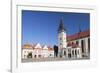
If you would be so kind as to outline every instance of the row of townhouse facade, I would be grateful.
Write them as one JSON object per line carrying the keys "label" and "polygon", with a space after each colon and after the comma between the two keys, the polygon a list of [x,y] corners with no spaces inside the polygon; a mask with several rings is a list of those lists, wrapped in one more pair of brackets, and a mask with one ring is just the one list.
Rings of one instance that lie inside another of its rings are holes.
{"label": "row of townhouse facade", "polygon": [[45,45],[41,46],[39,43],[35,45],[25,44],[22,46],[22,57],[23,59],[34,58],[41,58],[54,57],[54,52],[53,47],[52,49],[49,45],[49,47]]}

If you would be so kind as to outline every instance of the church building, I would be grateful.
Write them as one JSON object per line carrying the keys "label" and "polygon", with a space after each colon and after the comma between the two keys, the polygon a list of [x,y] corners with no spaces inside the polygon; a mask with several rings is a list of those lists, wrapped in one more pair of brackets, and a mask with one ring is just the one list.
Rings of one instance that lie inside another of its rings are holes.
{"label": "church building", "polygon": [[67,32],[64,26],[64,24],[63,17],[60,21],[59,27],[58,30],[58,56],[63,58],[64,57],[68,59],[69,58],[76,58],[74,59],[81,58],[89,58],[90,50],[90,34],[89,30],[83,31],[80,32],[69,36],[68,37]]}

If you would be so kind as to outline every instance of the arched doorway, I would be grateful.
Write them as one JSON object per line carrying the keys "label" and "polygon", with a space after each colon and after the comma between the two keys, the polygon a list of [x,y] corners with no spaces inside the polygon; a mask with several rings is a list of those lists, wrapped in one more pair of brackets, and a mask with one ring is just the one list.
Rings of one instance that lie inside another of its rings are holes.
{"label": "arched doorway", "polygon": [[68,56],[68,58],[71,58],[71,53],[69,53]]}
{"label": "arched doorway", "polygon": [[38,56],[34,55],[34,59],[35,58]]}
{"label": "arched doorway", "polygon": [[64,56],[66,56],[66,51],[64,51]]}
{"label": "arched doorway", "polygon": [[75,57],[77,57],[77,50],[75,50]]}
{"label": "arched doorway", "polygon": [[27,58],[32,58],[32,52],[30,52],[29,54],[28,52]]}

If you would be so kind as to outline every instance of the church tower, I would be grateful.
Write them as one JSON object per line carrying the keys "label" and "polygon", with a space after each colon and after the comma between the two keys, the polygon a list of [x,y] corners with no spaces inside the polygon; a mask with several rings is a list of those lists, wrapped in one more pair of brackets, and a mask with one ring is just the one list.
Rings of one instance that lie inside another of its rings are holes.
{"label": "church tower", "polygon": [[64,25],[64,23],[63,18],[61,18],[58,30],[58,56],[61,57],[66,57],[66,56],[67,52],[66,54],[67,45],[66,32]]}

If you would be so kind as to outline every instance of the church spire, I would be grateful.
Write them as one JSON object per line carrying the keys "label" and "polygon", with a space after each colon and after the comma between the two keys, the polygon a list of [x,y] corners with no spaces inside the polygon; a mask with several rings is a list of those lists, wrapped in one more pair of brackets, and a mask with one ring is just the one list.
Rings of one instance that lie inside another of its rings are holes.
{"label": "church spire", "polygon": [[60,21],[59,28],[58,27],[58,32],[63,31],[65,31],[64,25],[63,16]]}

